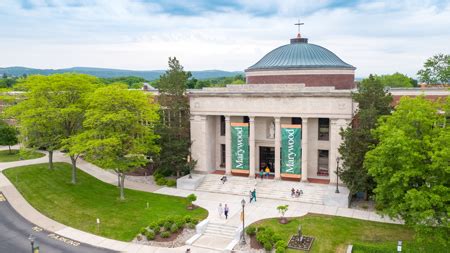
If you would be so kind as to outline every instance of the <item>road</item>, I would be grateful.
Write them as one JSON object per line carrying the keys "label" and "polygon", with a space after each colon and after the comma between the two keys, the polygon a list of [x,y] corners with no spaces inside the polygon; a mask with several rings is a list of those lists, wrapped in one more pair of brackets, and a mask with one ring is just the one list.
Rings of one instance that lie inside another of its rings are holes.
{"label": "road", "polygon": [[112,251],[73,241],[68,238],[64,238],[47,231],[43,230],[29,222],[19,215],[4,198],[0,191],[0,253],[24,253],[31,252],[31,245],[28,239],[29,235],[33,234],[40,253],[112,253]]}

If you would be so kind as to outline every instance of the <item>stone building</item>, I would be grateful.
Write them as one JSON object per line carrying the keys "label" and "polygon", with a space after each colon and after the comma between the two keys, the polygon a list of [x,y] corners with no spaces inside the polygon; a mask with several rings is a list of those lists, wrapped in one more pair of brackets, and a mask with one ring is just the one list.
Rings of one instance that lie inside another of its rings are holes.
{"label": "stone building", "polygon": [[270,52],[254,65],[245,70],[247,85],[229,85],[223,88],[207,88],[189,91],[191,119],[192,158],[198,161],[196,171],[207,173],[222,171],[227,174],[242,175],[252,177],[262,169],[269,169],[272,176],[276,179],[284,179],[326,183],[335,182],[336,159],[339,155],[337,149],[342,141],[339,132],[349,124],[352,119],[355,108],[351,96],[351,91],[354,87],[354,75],[355,67],[346,63],[332,52],[320,46],[308,43],[306,38],[297,37],[291,40],[289,44],[277,48]]}

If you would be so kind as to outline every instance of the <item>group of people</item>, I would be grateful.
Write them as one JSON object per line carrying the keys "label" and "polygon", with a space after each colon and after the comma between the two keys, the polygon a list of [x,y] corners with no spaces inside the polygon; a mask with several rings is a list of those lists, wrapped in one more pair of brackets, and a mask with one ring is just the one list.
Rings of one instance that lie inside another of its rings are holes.
{"label": "group of people", "polygon": [[[264,169],[261,168],[259,172],[259,177],[260,177],[262,181],[264,177],[269,178],[270,174],[270,169],[268,166]],[[255,179],[257,179],[258,175],[256,172],[255,175]]]}
{"label": "group of people", "polygon": [[223,208],[222,203],[219,203],[218,209],[219,217],[221,218],[223,214],[227,220],[228,217],[229,211],[229,208],[226,203]]}
{"label": "group of people", "polygon": [[293,187],[291,190],[291,197],[301,197],[299,196],[303,195],[303,191],[298,189],[296,191]]}

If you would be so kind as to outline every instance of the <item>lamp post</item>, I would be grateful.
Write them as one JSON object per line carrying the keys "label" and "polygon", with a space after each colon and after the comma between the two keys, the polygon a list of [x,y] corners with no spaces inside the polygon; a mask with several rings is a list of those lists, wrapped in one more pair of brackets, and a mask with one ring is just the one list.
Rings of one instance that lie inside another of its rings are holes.
{"label": "lamp post", "polygon": [[245,209],[245,203],[246,205],[245,199],[242,199],[241,203],[242,207],[242,217],[241,215],[242,221],[242,233],[241,244],[244,245],[246,244],[245,237],[245,211],[244,213]]}
{"label": "lamp post", "polygon": [[340,157],[337,157],[336,160],[337,164],[336,171],[336,189],[335,193],[340,193],[338,188],[338,184],[339,176],[338,177],[339,171],[339,167]]}
{"label": "lamp post", "polygon": [[30,236],[28,238],[29,242],[30,240],[31,246],[31,252],[34,253],[34,242],[35,238],[31,233]]}

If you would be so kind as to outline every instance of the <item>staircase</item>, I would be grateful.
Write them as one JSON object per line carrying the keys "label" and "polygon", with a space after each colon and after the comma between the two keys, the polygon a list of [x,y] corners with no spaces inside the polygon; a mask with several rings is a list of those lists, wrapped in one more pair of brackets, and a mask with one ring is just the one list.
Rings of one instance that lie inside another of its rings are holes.
{"label": "staircase", "polygon": [[[201,191],[219,193],[233,194],[237,195],[248,196],[250,190],[256,189],[257,198],[263,198],[283,200],[317,204],[324,204],[324,198],[329,192],[328,185],[324,185],[300,182],[265,179],[255,179],[246,177],[232,176],[227,177],[228,181],[224,184],[219,180],[223,175],[211,174],[207,174],[202,183],[197,187],[196,191]],[[300,189],[304,192],[300,197],[296,198],[291,197],[291,188]]]}
{"label": "staircase", "polygon": [[213,223],[209,222],[204,232],[204,235],[209,235],[215,237],[222,237],[232,239],[235,237],[237,228],[238,227],[226,225],[225,224]]}

